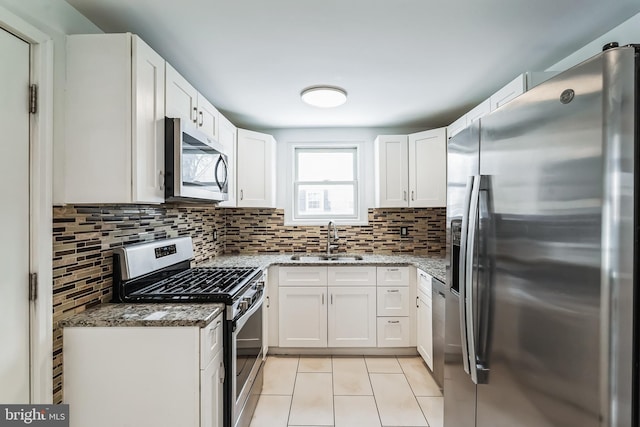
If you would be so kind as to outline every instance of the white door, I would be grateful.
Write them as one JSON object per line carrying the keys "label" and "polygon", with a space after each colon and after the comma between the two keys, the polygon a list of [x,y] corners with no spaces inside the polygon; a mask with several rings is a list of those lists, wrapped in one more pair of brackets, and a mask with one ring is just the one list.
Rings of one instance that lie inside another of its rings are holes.
{"label": "white door", "polygon": [[198,93],[198,128],[209,137],[217,141],[219,140],[219,112],[205,97]]}
{"label": "white door", "polygon": [[194,87],[188,82],[166,61],[165,76],[165,113],[167,117],[174,118],[179,118],[188,122],[193,123],[193,126],[197,126],[198,115],[197,104],[197,99],[198,93]]}
{"label": "white door", "polygon": [[29,44],[3,30],[0,30],[0,119],[0,128],[2,132],[0,139],[0,193],[4,201],[0,214],[0,315],[0,336],[2,340],[2,349],[0,353],[0,403],[29,403],[29,310],[28,289],[29,267],[29,191],[30,170],[29,165],[29,124],[28,101],[30,50]]}
{"label": "white door", "polygon": [[408,206],[408,148],[406,135],[382,135],[377,138],[375,142],[376,156],[376,169],[377,175],[376,190],[376,207],[404,207]]}
{"label": "white door", "polygon": [[209,364],[206,369],[201,371],[200,395],[201,397],[201,427],[223,427],[223,396],[224,368],[222,351],[220,351]]}
{"label": "white door", "polygon": [[279,287],[279,347],[327,347],[327,308],[326,304],[327,292],[327,287]]}
{"label": "white door", "polygon": [[419,306],[417,310],[417,349],[427,365],[433,370],[433,344],[432,321],[432,303],[431,299],[423,293],[419,291]]}
{"label": "white door", "polygon": [[414,207],[446,207],[446,128],[440,128],[409,135],[409,179],[410,199],[409,206]]}
{"label": "white door", "polygon": [[363,287],[356,286],[350,287],[329,287],[328,332],[328,347],[376,347],[376,288],[371,286]]}
{"label": "white door", "polygon": [[255,132],[242,129],[238,129],[237,138],[237,171],[238,207],[275,207],[275,197],[273,177],[274,168],[275,142],[270,135]]}

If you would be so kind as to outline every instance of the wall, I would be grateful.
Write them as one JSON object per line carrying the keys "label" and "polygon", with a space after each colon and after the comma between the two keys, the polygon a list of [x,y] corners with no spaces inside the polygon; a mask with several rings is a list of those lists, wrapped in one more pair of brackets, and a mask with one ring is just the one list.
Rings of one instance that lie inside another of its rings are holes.
{"label": "wall", "polygon": [[[68,206],[53,208],[53,318],[54,332],[53,351],[54,403],[60,403],[63,397],[62,390],[62,330],[56,327],[59,321],[94,306],[111,300],[112,276],[112,256],[113,248],[133,243],[171,237],[189,235],[193,238],[196,264],[205,262],[222,253],[224,244],[224,211],[210,206],[173,205],[152,206],[131,205],[127,206]],[[218,230],[218,241],[213,240],[213,229]]]}
{"label": "wall", "polygon": [[593,56],[602,51],[602,47],[609,42],[617,42],[622,46],[627,44],[640,43],[640,12],[618,26],[589,43],[582,48],[555,64],[549,67],[548,70],[553,71],[563,71]]}
{"label": "wall", "polygon": [[[404,253],[438,256],[445,256],[445,230],[446,208],[426,208],[416,209],[403,208],[399,209],[368,209],[368,224],[360,226],[338,226],[339,242],[339,253],[379,253],[383,254]],[[322,226],[286,226],[284,222],[284,211],[280,209],[226,209],[226,234],[225,253],[279,253],[322,252],[326,250],[326,223]],[[405,238],[400,236],[400,226],[408,226],[408,234]]]}

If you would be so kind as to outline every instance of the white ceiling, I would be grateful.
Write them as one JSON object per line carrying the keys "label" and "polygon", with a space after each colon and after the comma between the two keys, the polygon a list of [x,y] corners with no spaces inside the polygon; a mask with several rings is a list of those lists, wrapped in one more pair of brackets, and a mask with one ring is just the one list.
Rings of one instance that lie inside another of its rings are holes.
{"label": "white ceiling", "polygon": [[[522,72],[543,70],[640,11],[639,0],[225,0],[66,0],[106,32],[132,32],[138,34],[193,84],[236,125],[257,129],[312,127],[434,127],[446,125]],[[319,84],[342,86],[350,94],[347,103],[333,110],[313,108],[302,103],[299,94],[303,88]]]}

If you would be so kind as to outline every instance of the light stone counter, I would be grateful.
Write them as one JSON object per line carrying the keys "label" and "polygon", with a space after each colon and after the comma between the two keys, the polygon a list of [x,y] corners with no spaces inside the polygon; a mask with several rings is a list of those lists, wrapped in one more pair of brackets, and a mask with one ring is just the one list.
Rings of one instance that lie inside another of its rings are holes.
{"label": "light stone counter", "polygon": [[223,312],[225,304],[215,303],[143,303],[139,304],[123,303],[106,303],[90,309],[59,322],[59,327],[131,327],[142,326],[165,327],[192,326],[203,327],[207,325]]}
{"label": "light stone counter", "polygon": [[[393,255],[359,254],[364,258],[361,260],[347,259],[331,260],[291,260],[292,254],[268,254],[242,255],[238,255],[224,255],[202,265],[204,266],[251,267],[259,267],[264,269],[272,265],[290,266],[347,265],[412,265],[424,271],[444,283],[445,281],[445,258],[435,257],[412,255]],[[304,256],[306,254],[295,254]]]}

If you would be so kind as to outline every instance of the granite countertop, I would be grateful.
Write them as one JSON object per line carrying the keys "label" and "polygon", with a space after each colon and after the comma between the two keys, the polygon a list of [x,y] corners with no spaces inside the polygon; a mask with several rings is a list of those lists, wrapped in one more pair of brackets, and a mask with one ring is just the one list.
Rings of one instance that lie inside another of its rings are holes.
{"label": "granite countertop", "polygon": [[[224,255],[202,265],[207,267],[232,266],[239,267],[244,266],[266,268],[271,265],[294,266],[302,266],[325,265],[331,266],[338,265],[412,265],[424,271],[444,283],[445,281],[445,259],[441,257],[424,256],[414,255],[393,255],[359,254],[363,256],[363,260],[348,259],[330,260],[291,260],[292,254],[263,254],[247,255],[239,254],[237,255]],[[306,254],[295,254],[304,256]]]}
{"label": "granite countertop", "polygon": [[147,303],[141,304],[119,303],[106,303],[80,313],[59,322],[59,327],[131,327],[142,326],[173,327],[188,326],[203,327],[207,325],[223,312],[225,304],[215,303]]}

